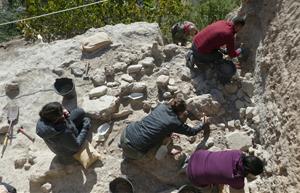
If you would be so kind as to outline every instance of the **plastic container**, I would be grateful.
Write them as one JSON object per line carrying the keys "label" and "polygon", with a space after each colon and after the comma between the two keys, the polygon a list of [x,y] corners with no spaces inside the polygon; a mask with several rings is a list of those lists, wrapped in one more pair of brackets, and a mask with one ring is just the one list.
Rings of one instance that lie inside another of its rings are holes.
{"label": "plastic container", "polygon": [[72,79],[66,78],[60,78],[55,80],[54,87],[55,92],[60,95],[67,99],[71,99],[75,97],[76,97],[76,93],[75,86]]}
{"label": "plastic container", "polygon": [[100,125],[97,130],[98,141],[102,141],[101,142],[105,141],[105,136],[108,132],[110,128],[110,124],[106,123],[105,123],[101,125]]}
{"label": "plastic container", "polygon": [[123,177],[117,177],[117,178],[110,182],[109,185],[109,189],[110,193],[134,193],[134,188],[132,184],[127,178]]}

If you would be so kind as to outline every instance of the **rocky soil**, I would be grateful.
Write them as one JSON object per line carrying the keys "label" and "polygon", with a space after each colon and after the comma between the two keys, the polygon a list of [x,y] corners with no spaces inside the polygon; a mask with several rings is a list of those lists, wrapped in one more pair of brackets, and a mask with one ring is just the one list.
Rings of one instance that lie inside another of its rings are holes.
{"label": "rocky soil", "polygon": [[[175,94],[182,93],[194,113],[204,112],[212,121],[210,138],[206,139],[200,134],[196,137],[181,136],[173,144],[182,148],[184,153],[190,154],[198,147],[212,150],[231,149],[239,149],[262,158],[266,163],[266,172],[255,180],[249,179],[244,191],[253,193],[270,192],[297,192],[299,184],[299,122],[296,118],[299,113],[299,71],[296,67],[299,56],[298,50],[299,46],[299,3],[292,1],[267,1],[249,0],[244,2],[239,14],[247,14],[248,22],[243,32],[238,37],[239,42],[243,42],[250,52],[248,57],[242,60],[242,71],[238,71],[231,84],[224,86],[218,83],[213,72],[190,71],[185,65],[185,56],[187,49],[173,44],[164,45],[157,24],[135,23],[128,25],[105,26],[99,29],[91,29],[84,34],[68,40],[61,40],[46,44],[41,42],[34,45],[27,45],[22,41],[15,40],[2,45],[0,53],[0,108],[3,109],[0,118],[0,132],[7,128],[6,112],[8,103],[14,100],[20,108],[20,115],[15,130],[22,125],[29,134],[36,137],[36,142],[32,143],[22,135],[15,132],[16,137],[0,161],[1,168],[0,173],[4,181],[12,184],[21,192],[84,193],[108,192],[108,182],[121,175],[127,175],[132,181],[137,193],[171,192],[187,182],[185,176],[179,172],[180,158],[166,157],[161,163],[152,158],[153,152],[149,153],[149,158],[139,163],[122,162],[121,151],[118,147],[120,132],[129,123],[140,119],[159,103],[166,101]],[[57,163],[54,156],[39,137],[35,135],[35,126],[40,108],[45,104],[52,101],[62,101],[68,108],[72,108],[74,104],[84,108],[93,120],[93,132],[89,139],[101,154],[102,159],[85,171],[78,163],[64,166]],[[100,31],[106,32],[114,43],[108,48],[92,54],[83,54],[80,49],[80,41]],[[54,92],[53,85],[55,78],[68,77],[73,79],[76,85],[77,99],[73,104],[63,101],[61,97]],[[108,121],[113,126],[103,143],[97,143],[95,139],[97,126]],[[135,92],[144,93],[144,99],[133,101],[123,97]],[[85,66],[88,62],[90,64],[89,79],[84,81]],[[189,125],[197,124],[197,120],[188,120]]]}

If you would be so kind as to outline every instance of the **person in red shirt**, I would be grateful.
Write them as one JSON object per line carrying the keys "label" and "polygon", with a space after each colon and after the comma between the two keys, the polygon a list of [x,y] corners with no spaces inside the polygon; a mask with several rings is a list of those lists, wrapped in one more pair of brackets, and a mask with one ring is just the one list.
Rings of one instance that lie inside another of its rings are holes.
{"label": "person in red shirt", "polygon": [[233,63],[229,63],[223,59],[223,55],[220,52],[220,47],[226,46],[226,51],[229,57],[233,58],[239,56],[241,52],[241,48],[235,50],[234,47],[235,34],[240,31],[245,24],[245,19],[237,17],[233,21],[229,21],[221,20],[211,24],[206,27],[196,34],[193,40],[192,49],[187,55],[187,66],[191,68],[196,64],[198,68],[202,68],[204,64],[225,64],[219,67],[221,72],[220,74],[224,74],[230,77],[235,74],[236,68]]}

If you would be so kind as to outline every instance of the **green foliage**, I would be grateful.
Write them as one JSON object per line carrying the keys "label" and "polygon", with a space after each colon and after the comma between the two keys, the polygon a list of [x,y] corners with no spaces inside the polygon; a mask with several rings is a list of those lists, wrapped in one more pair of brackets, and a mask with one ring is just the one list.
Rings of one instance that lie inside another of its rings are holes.
{"label": "green foliage", "polygon": [[[4,23],[10,21],[18,19],[19,14],[20,15],[16,10],[22,4],[18,1],[9,1],[11,2],[8,7],[4,8],[0,10],[0,23]],[[9,40],[16,36],[21,34],[20,31],[21,30],[18,30],[16,25],[14,24],[10,24],[8,25],[0,26],[0,42],[8,41]]]}
{"label": "green foliage", "polygon": [[[68,38],[72,37],[78,34],[84,33],[88,29],[93,27],[96,28],[101,27],[108,24],[113,25],[119,23],[130,23],[139,21],[158,22],[163,33],[167,38],[170,37],[170,29],[173,24],[179,21],[189,20],[194,22],[201,28],[215,20],[221,19],[234,8],[236,7],[239,0],[203,0],[197,5],[192,5],[181,0],[144,0],[142,4],[138,4],[136,0],[108,0],[106,2],[78,9],[32,20],[19,23],[18,25],[27,39],[35,38],[40,33],[46,41],[51,41],[55,39]],[[95,2],[95,0],[36,0],[25,0],[26,10],[24,17],[29,17],[43,14]]]}
{"label": "green foliage", "polygon": [[194,21],[198,28],[200,29],[217,20],[224,19],[226,15],[234,9],[239,5],[241,1],[239,0],[203,0],[198,4],[194,7],[193,11],[190,16],[191,20]]}

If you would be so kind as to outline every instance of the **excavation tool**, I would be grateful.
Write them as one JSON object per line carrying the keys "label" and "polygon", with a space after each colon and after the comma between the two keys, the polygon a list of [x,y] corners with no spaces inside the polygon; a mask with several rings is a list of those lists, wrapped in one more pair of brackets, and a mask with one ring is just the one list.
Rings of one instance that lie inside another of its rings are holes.
{"label": "excavation tool", "polygon": [[90,64],[88,63],[86,63],[86,67],[84,77],[83,75],[83,80],[89,80],[89,78],[88,73],[90,68]]}
{"label": "excavation tool", "polygon": [[17,120],[19,112],[19,109],[17,105],[13,103],[10,103],[8,107],[8,111],[7,116],[9,124],[9,127],[4,140],[3,145],[1,159],[3,156],[5,151],[8,144],[8,140],[10,140],[10,144],[12,143],[13,135],[13,123]]}
{"label": "excavation tool", "polygon": [[144,97],[144,94],[142,93],[132,93],[128,95],[123,97],[123,98],[127,99],[136,100],[140,99]]}
{"label": "excavation tool", "polygon": [[30,140],[34,143],[35,142],[35,138],[33,137],[32,137],[26,133],[22,125],[17,131],[17,133],[22,133],[24,135]]}

